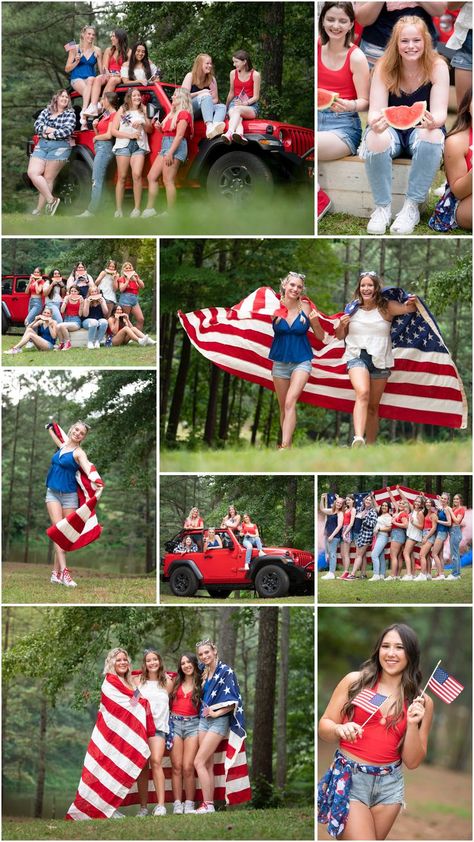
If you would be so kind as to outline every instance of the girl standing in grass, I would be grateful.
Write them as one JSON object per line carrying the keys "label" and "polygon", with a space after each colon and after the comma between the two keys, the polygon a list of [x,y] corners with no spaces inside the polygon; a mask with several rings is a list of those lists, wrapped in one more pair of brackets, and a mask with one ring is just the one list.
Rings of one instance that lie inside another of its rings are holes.
{"label": "girl standing in grass", "polygon": [[[198,748],[199,736],[199,711],[201,695],[201,685],[199,667],[195,654],[186,652],[181,655],[174,685],[171,696],[171,710],[170,717],[173,723],[174,737],[173,747],[170,754],[172,766],[172,782],[174,799],[173,814],[194,813],[196,784],[195,779],[194,762]],[[185,794],[185,800],[183,804],[182,798],[183,790]]]}
{"label": "girl standing in grass", "polygon": [[449,506],[450,496],[447,492],[443,492],[439,498],[441,506],[437,514],[437,526],[436,537],[432,551],[432,556],[436,566],[438,574],[434,581],[445,581],[444,568],[444,562],[443,551],[445,542],[448,536],[452,521],[451,510]]}
{"label": "girl standing in grass", "polygon": [[352,529],[355,521],[356,511],[354,496],[350,494],[345,496],[345,509],[343,515],[343,527],[341,539],[341,556],[343,564],[343,574],[337,578],[346,579],[349,573],[350,561],[350,549],[352,542]]}
{"label": "girl standing in grass", "polygon": [[362,512],[358,515],[361,519],[361,527],[355,539],[356,547],[356,555],[352,572],[346,577],[346,581],[351,580],[355,580],[356,574],[360,568],[360,579],[367,579],[366,570],[367,561],[366,556],[368,550],[371,546],[377,521],[377,511],[375,502],[372,495],[368,494],[364,499]]}
{"label": "girl standing in grass", "polygon": [[328,506],[327,499],[327,494],[322,494],[320,502],[320,511],[326,516],[325,529],[325,540],[326,558],[329,565],[329,571],[320,578],[325,579],[334,579],[336,574],[337,554],[337,548],[341,542],[344,523],[344,511],[345,503],[344,499],[336,494],[332,507]]}
{"label": "girl standing in grass", "polygon": [[460,546],[462,538],[462,526],[466,512],[466,508],[463,504],[463,500],[461,494],[456,494],[453,498],[453,506],[450,510],[451,518],[450,542],[451,562],[452,567],[451,572],[446,578],[449,580],[457,579],[461,576],[460,561]]}
{"label": "girl standing in grass", "polygon": [[388,486],[387,489],[395,512],[392,518],[392,529],[390,535],[390,563],[391,567],[390,574],[385,579],[385,581],[391,581],[399,578],[400,571],[403,564],[403,550],[406,539],[406,531],[411,510],[411,505],[397,484],[397,488],[401,497],[400,501],[396,500]]}
{"label": "girl standing in grass", "polygon": [[403,553],[406,569],[406,573],[401,577],[401,581],[413,580],[414,562],[412,556],[413,551],[416,544],[421,545],[423,538],[424,519],[426,514],[425,501],[423,497],[417,496],[413,503],[413,508],[410,514],[406,534],[406,541]]}

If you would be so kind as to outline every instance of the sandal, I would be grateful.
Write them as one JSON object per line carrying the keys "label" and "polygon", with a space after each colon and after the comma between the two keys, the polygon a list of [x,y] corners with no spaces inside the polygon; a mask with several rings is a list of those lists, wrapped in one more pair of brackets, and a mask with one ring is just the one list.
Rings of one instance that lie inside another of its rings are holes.
{"label": "sandal", "polygon": [[360,447],[365,446],[366,443],[364,438],[361,436],[354,436],[352,441],[351,448],[356,448]]}

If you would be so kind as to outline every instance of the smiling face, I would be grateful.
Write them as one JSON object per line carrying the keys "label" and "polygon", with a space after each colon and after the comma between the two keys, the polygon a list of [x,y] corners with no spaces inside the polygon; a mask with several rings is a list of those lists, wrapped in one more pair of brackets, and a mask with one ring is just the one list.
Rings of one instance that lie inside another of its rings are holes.
{"label": "smiling face", "polygon": [[194,665],[187,656],[183,655],[180,661],[180,667],[182,672],[186,675],[193,675],[194,671]]}
{"label": "smiling face", "polygon": [[121,677],[124,677],[127,673],[130,667],[130,663],[125,653],[121,651],[117,655],[115,659],[114,666],[116,674]]}
{"label": "smiling face", "polygon": [[389,506],[388,502],[383,502],[381,506],[381,513],[384,514],[388,513],[389,511]]}
{"label": "smiling face", "polygon": [[135,60],[141,62],[145,57],[146,53],[146,49],[144,45],[140,44],[136,46],[135,53]]}
{"label": "smiling face", "polygon": [[413,504],[414,508],[414,509],[419,510],[422,508],[423,504],[423,500],[420,496],[416,497]]}
{"label": "smiling face", "polygon": [[68,433],[68,437],[74,444],[79,445],[83,440],[87,434],[87,430],[85,426],[81,423],[77,421],[70,429]]}
{"label": "smiling face", "polygon": [[352,29],[352,23],[348,15],[343,9],[333,6],[325,14],[323,22],[323,28],[328,37],[336,41],[344,43],[346,35]]}
{"label": "smiling face", "polygon": [[407,666],[408,660],[402,640],[399,634],[396,630],[391,630],[385,635],[380,646],[379,653],[379,662],[382,669],[389,675],[397,675],[403,672]]}
{"label": "smiling face", "polygon": [[234,506],[230,506],[228,510],[228,515],[233,518],[234,517],[237,515],[236,510]]}
{"label": "smiling face", "polygon": [[94,43],[95,37],[95,29],[92,27],[88,27],[84,32],[84,40],[88,46],[92,45]]}
{"label": "smiling face", "polygon": [[77,276],[78,275],[83,275],[86,273],[86,269],[85,265],[81,262],[79,262],[76,267],[75,271]]}
{"label": "smiling face", "polygon": [[244,72],[247,68],[247,62],[244,60],[239,59],[233,56],[232,61],[233,65],[239,73],[240,71]]}
{"label": "smiling face", "polygon": [[134,90],[131,95],[131,102],[132,108],[137,109],[141,106],[142,102],[141,94],[139,90]]}
{"label": "smiling face", "polygon": [[53,272],[53,278],[59,280],[62,278],[61,274],[58,269]]}
{"label": "smiling face", "polygon": [[208,75],[206,74],[212,73],[213,66],[211,57],[208,55],[204,55],[202,59],[202,70],[203,74]]}
{"label": "smiling face", "polygon": [[115,48],[118,44],[118,40],[116,35],[115,32],[111,32],[110,35],[110,39],[112,46],[115,46]]}
{"label": "smiling face", "polygon": [[149,673],[157,673],[161,666],[161,661],[160,657],[157,653],[153,652],[148,652],[145,657],[145,664],[146,668]]}
{"label": "smiling face", "polygon": [[304,287],[304,283],[302,279],[294,275],[290,275],[282,282],[282,286],[284,290],[284,296],[286,299],[295,301],[299,300],[303,292]]}
{"label": "smiling face", "polygon": [[369,495],[364,498],[364,508],[368,510],[368,509],[372,508],[372,499]]}
{"label": "smiling face", "polygon": [[216,651],[211,644],[202,644],[197,650],[197,657],[205,666],[209,666],[213,664],[216,660]]}
{"label": "smiling face", "polygon": [[340,497],[336,497],[335,502],[335,510],[337,511],[339,511],[343,508],[344,504],[344,499]]}
{"label": "smiling face", "polygon": [[411,63],[421,58],[424,51],[424,40],[422,32],[418,26],[411,24],[406,24],[401,28],[398,41],[398,50],[403,59]]}
{"label": "smiling face", "polygon": [[127,262],[123,264],[123,268],[122,266],[124,272],[131,272],[133,271],[133,267],[131,263],[129,262]]}
{"label": "smiling face", "polygon": [[442,493],[441,498],[441,503],[442,501],[443,508],[450,504],[449,503],[450,498],[448,493]]}
{"label": "smiling face", "polygon": [[363,304],[372,303],[374,299],[375,293],[375,283],[373,278],[369,276],[365,276],[361,278],[359,286],[359,293]]}
{"label": "smiling face", "polygon": [[67,91],[63,90],[59,95],[57,101],[57,106],[59,111],[63,111],[68,108],[69,104],[69,96]]}
{"label": "smiling face", "polygon": [[462,500],[460,495],[459,494],[455,494],[453,498],[453,506],[456,508],[462,506]]}
{"label": "smiling face", "polygon": [[193,542],[191,536],[187,536],[185,540],[185,546],[190,547],[192,546]]}
{"label": "smiling face", "polygon": [[410,511],[410,506],[408,501],[404,500],[402,503],[401,508],[403,512],[409,513]]}
{"label": "smiling face", "polygon": [[354,501],[351,496],[350,498],[349,496],[345,498],[345,503],[348,508],[352,508],[353,504],[354,506]]}

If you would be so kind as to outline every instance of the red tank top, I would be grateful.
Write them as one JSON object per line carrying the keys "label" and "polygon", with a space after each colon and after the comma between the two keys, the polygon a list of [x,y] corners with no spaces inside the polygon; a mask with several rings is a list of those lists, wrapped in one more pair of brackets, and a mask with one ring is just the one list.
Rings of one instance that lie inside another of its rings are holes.
{"label": "red tank top", "polygon": [[424,524],[423,529],[427,530],[431,529],[433,525],[433,521],[429,515],[426,515],[424,519]]}
{"label": "red tank top", "polygon": [[331,91],[337,92],[341,98],[350,100],[357,99],[357,92],[354,84],[352,72],[350,66],[350,56],[357,47],[356,45],[352,45],[349,49],[344,64],[340,69],[336,71],[326,67],[323,63],[322,58],[322,46],[320,40],[318,40],[318,87]]}
{"label": "red tank top", "polygon": [[353,509],[349,509],[344,512],[343,519],[343,526],[347,526],[349,525],[351,520],[351,516]]}
{"label": "red tank top", "polygon": [[[364,735],[353,743],[349,741],[341,740],[338,747],[367,762],[371,761],[375,764],[382,765],[393,763],[401,759],[400,751],[397,747],[407,729],[407,711],[408,705],[405,701],[403,716],[394,728],[387,729],[387,723],[380,721],[384,718],[378,710],[368,722],[364,725],[370,714],[355,704],[353,715],[351,720],[364,727]],[[344,722],[349,721],[348,717],[344,717]],[[377,688],[377,684],[373,689],[375,694]]]}
{"label": "red tank top", "polygon": [[78,316],[81,302],[83,298],[81,298],[76,302],[74,302],[69,300],[66,305],[65,311],[65,315],[72,316]]}
{"label": "red tank top", "polygon": [[245,523],[241,524],[241,531],[243,534],[247,534],[255,536],[257,532],[257,526],[254,524],[250,524]]}
{"label": "red tank top", "polygon": [[171,704],[171,712],[183,716],[194,716],[198,715],[198,708],[193,705],[192,698],[192,692],[186,695],[183,691],[182,686],[180,686],[177,691],[176,695]]}
{"label": "red tank top", "polygon": [[469,145],[467,153],[465,157],[466,163],[469,172],[472,168],[472,148],[473,142],[472,125],[469,130]]}
{"label": "red tank top", "polygon": [[[138,284],[134,279],[130,280],[128,285],[125,290],[126,293],[137,294],[139,289]],[[124,283],[128,279],[124,276],[122,276],[121,278],[120,276],[118,283]]]}
{"label": "red tank top", "polygon": [[392,523],[392,527],[405,528],[407,527],[408,519],[408,513],[403,511],[397,513],[393,516]]}
{"label": "red tank top", "polygon": [[109,63],[108,68],[110,73],[119,73],[123,64],[123,60],[121,56],[114,52],[109,59]]}
{"label": "red tank top", "polygon": [[244,91],[248,98],[252,98],[254,95],[254,87],[253,76],[254,72],[252,69],[250,72],[250,76],[248,80],[244,82],[239,79],[237,72],[235,69],[234,74],[234,95],[237,97]]}
{"label": "red tank top", "polygon": [[459,517],[461,514],[464,518],[466,512],[466,508],[463,506],[453,509],[453,514],[457,517]]}
{"label": "red tank top", "polygon": [[40,281],[35,281],[31,284],[29,292],[30,296],[38,296],[42,295],[44,282],[43,280],[38,280]]}

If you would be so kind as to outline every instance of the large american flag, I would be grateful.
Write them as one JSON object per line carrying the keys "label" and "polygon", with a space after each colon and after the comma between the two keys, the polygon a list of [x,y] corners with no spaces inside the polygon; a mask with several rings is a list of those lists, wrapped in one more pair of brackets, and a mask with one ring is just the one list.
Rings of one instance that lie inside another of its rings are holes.
{"label": "large american flag", "polygon": [[[79,507],[69,515],[48,528],[46,531],[49,538],[64,550],[70,552],[78,549],[91,543],[99,538],[103,528],[98,522],[95,510],[98,500],[104,488],[104,484],[94,465],[92,465],[88,474],[79,466],[76,477]],[[53,430],[58,438],[64,443],[67,438],[66,434],[57,423],[53,423]]]}
{"label": "large american flag", "polygon": [[435,694],[445,702],[449,704],[461,693],[464,688],[464,686],[440,667],[437,667],[433,674],[428,681],[428,685]]}
{"label": "large american flag", "polygon": [[[448,351],[435,320],[423,301],[416,297],[417,311],[394,318],[392,325],[392,340],[395,365],[385,388],[379,411],[380,417],[458,428],[467,427],[467,405],[462,381]],[[271,373],[272,364],[268,357],[273,337],[272,318],[277,310],[281,312],[280,297],[269,287],[260,287],[231,308],[211,307],[185,314],[179,311],[178,316],[193,345],[209,360],[225,371],[273,390]],[[300,397],[302,402],[352,414],[354,402],[354,394],[343,360],[344,342],[336,339],[334,332],[341,313],[329,316],[320,313],[320,321],[328,340],[324,345],[310,330],[308,336],[314,353],[311,375]],[[386,288],[383,294],[389,299],[404,302],[409,295],[401,288]]]}

